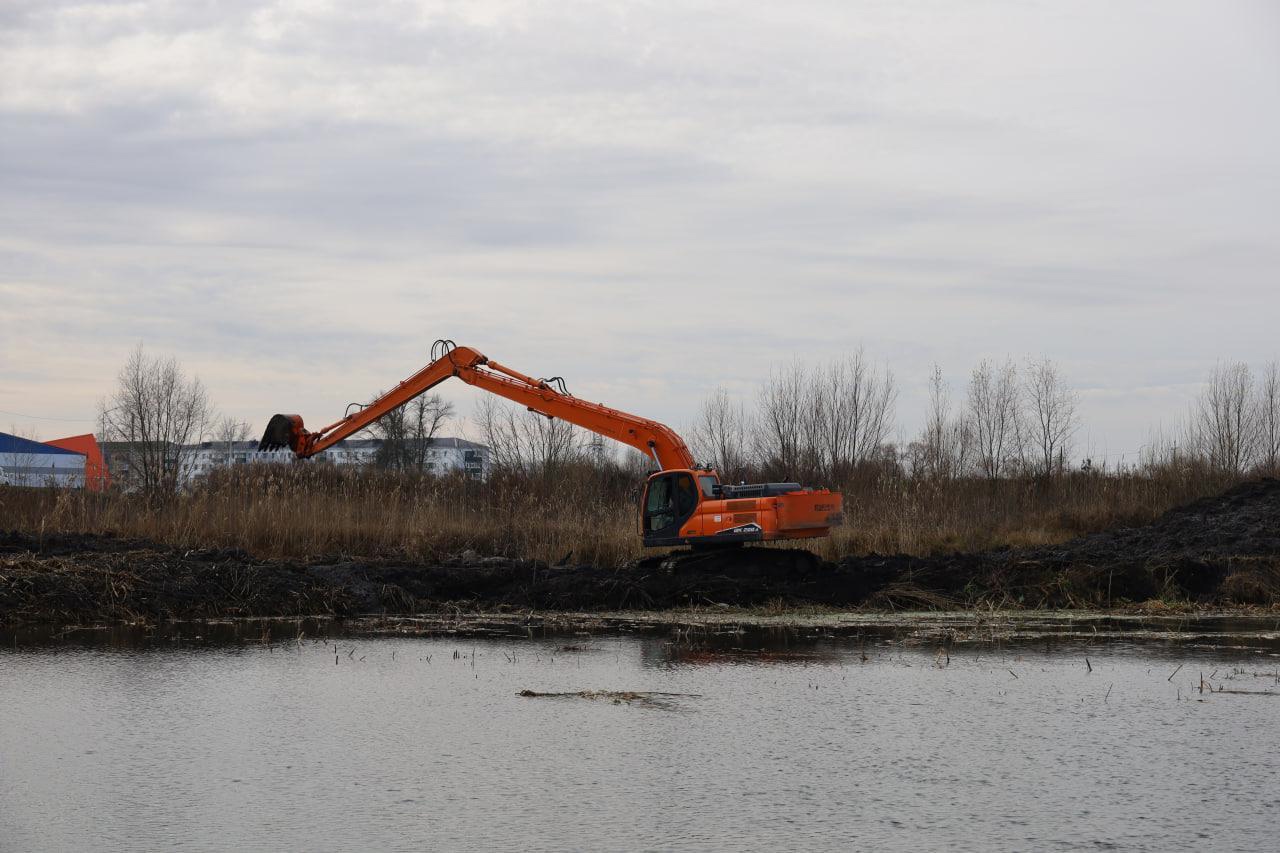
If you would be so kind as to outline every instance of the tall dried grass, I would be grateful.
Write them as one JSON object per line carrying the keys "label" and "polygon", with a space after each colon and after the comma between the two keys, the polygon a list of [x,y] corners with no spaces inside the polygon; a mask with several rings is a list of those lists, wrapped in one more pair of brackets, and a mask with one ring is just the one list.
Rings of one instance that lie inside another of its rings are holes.
{"label": "tall dried grass", "polygon": [[[564,558],[614,567],[639,556],[638,506],[642,484],[622,469],[568,465],[548,475],[498,474],[485,482],[313,465],[249,467],[219,472],[192,490],[159,504],[136,495],[0,487],[0,528],[34,532],[111,534],[148,539],[178,547],[239,548],[262,557],[303,558],[332,554],[435,560],[470,548],[481,554],[529,557],[556,563]],[[872,552],[921,555],[1058,542],[1089,531],[1147,522],[1173,506],[1227,488],[1230,478],[1197,468],[1168,466],[1144,471],[1077,473],[1049,480],[914,479],[891,470],[864,473],[843,484],[846,520],[829,539],[804,543],[827,559]]]}

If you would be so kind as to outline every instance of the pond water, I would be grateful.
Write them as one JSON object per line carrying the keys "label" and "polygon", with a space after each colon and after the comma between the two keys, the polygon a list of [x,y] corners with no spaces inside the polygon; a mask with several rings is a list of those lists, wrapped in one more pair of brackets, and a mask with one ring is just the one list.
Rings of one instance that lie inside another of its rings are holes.
{"label": "pond water", "polygon": [[[1280,799],[1280,693],[1276,636],[1261,622],[1248,631],[1138,632],[1105,641],[1087,640],[1088,631],[1019,631],[981,642],[923,636],[908,623],[834,635],[832,631],[655,629],[622,635],[568,633],[528,636],[369,636],[335,624],[184,625],[148,634],[119,631],[0,638],[0,850],[208,850],[637,849],[1276,850]],[[617,691],[622,695],[521,696],[521,692]]]}

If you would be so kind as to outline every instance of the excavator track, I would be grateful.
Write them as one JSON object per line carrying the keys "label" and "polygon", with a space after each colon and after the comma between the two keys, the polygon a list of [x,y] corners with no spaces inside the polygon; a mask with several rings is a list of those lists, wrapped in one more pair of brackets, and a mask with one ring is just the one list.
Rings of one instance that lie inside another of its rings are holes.
{"label": "excavator track", "polygon": [[751,576],[790,576],[810,574],[831,566],[809,550],[793,548],[750,547],[679,550],[643,558],[636,563],[637,570],[677,574],[728,574],[736,577]]}

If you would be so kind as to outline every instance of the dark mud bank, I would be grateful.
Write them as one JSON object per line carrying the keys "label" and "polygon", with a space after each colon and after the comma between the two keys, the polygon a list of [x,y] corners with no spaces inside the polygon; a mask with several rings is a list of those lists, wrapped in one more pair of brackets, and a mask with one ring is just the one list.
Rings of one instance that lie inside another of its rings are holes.
{"label": "dark mud bank", "polygon": [[694,605],[859,607],[885,609],[1113,607],[1152,601],[1223,606],[1280,604],[1280,480],[1250,481],[1223,494],[1170,511],[1151,525],[1101,532],[1052,547],[926,557],[872,555],[822,563],[804,552],[762,548],[698,556],[675,563],[654,557],[621,569],[464,555],[432,564],[383,559],[328,559],[309,562],[263,561],[236,550],[181,550],[107,536],[0,534],[0,622],[56,622],[244,616],[403,614],[458,608],[473,610],[563,610],[662,609]]}

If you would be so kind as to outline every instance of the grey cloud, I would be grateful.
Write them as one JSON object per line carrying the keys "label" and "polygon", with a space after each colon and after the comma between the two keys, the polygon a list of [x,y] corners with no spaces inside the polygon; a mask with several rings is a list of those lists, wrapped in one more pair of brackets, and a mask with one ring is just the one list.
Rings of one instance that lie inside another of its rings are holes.
{"label": "grey cloud", "polygon": [[[141,338],[186,359],[233,398],[266,392],[236,384],[260,362],[289,368],[296,406],[322,408],[338,375],[356,396],[411,371],[437,333],[493,347],[503,360],[650,395],[626,404],[681,423],[707,388],[722,381],[749,384],[779,359],[823,359],[864,342],[903,377],[906,428],[929,362],[939,359],[958,382],[978,357],[1047,353],[1090,387],[1184,387],[1215,357],[1274,358],[1275,342],[1258,317],[1280,311],[1276,287],[1280,123],[1268,109],[1280,78],[1277,52],[1248,54],[1245,33],[1273,11],[1192,5],[1153,23],[1128,5],[1114,15],[1092,7],[1046,10],[899,4],[673,7],[552,4],[498,12],[477,1],[418,16],[416,6],[335,4],[324,14],[267,2],[112,5],[30,2],[1,6],[0,111],[0,294],[36,294],[13,299],[0,373],[16,411],[71,405],[45,389],[77,369],[108,385],[116,365],[93,363]],[[1129,435],[1151,420],[1117,398],[1097,396],[1097,430]],[[1207,28],[1239,39],[1233,62],[1213,62],[1179,51]],[[1171,94],[1147,86],[1203,77]]]}
{"label": "grey cloud", "polygon": [[[3,206],[15,220],[28,202],[163,211],[174,208],[248,216],[255,220],[317,223],[354,232],[413,234],[429,242],[493,244],[555,244],[582,240],[600,216],[589,200],[626,197],[629,189],[712,183],[723,178],[723,169],[696,159],[639,150],[560,151],[543,147],[499,147],[483,140],[414,134],[401,129],[372,126],[316,125],[250,135],[209,135],[188,139],[166,129],[168,119],[182,105],[156,105],[73,117],[8,116],[0,146],[0,179],[7,185]],[[101,231],[81,238],[123,239],[134,224],[101,222]]]}

